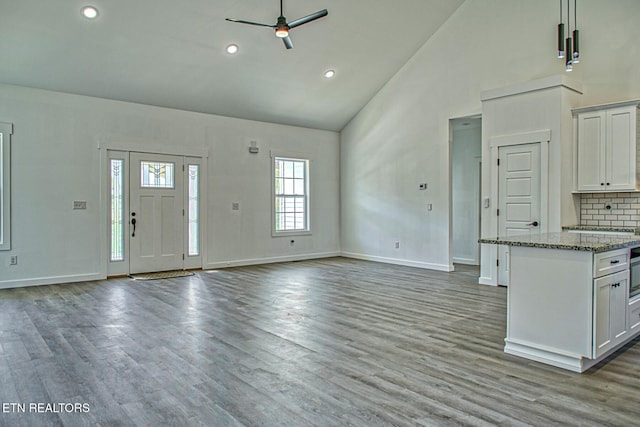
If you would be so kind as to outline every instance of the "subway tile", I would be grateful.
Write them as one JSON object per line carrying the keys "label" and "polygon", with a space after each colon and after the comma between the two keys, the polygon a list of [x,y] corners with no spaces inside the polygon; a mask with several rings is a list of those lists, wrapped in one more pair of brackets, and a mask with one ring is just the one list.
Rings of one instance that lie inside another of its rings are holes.
{"label": "subway tile", "polygon": [[623,226],[624,224],[624,222],[622,221],[611,221],[611,226]]}

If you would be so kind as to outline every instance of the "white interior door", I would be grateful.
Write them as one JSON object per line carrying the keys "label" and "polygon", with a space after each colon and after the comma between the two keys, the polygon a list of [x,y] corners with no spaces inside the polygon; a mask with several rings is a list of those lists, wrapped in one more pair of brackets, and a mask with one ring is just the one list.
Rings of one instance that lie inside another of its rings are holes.
{"label": "white interior door", "polygon": [[130,153],[130,204],[129,208],[130,234],[130,273],[150,272],[182,269],[184,265],[184,234],[183,157],[174,156],[138,153]]}
{"label": "white interior door", "polygon": [[[498,195],[499,199],[498,230],[499,236],[504,237],[526,234],[540,233],[541,162],[540,143],[503,146],[499,147]],[[509,282],[509,263],[507,246],[499,246],[498,284],[507,286]]]}

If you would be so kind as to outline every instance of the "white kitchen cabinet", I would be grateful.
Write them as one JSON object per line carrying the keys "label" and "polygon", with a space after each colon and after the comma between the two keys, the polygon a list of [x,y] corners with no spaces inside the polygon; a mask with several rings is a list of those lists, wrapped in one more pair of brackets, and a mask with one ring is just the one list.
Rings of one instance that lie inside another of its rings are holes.
{"label": "white kitchen cabinet", "polygon": [[[640,304],[629,306],[629,247],[600,252],[559,248],[561,240],[576,235],[569,233],[549,233],[550,247],[545,247],[510,245],[510,284],[507,295],[507,327],[504,352],[578,372],[583,372],[604,359],[640,333]],[[571,238],[579,245],[596,244],[604,239],[637,239],[637,237],[586,235]],[[509,240],[501,239],[500,243],[509,245]],[[567,234],[561,239],[556,236]]]}
{"label": "white kitchen cabinet", "polygon": [[631,334],[633,334],[640,329],[640,298],[636,298],[629,301],[628,312],[628,329]]}
{"label": "white kitchen cabinet", "polygon": [[594,359],[599,357],[621,342],[626,340],[628,331],[627,324],[627,318],[629,275],[629,271],[625,270],[620,272],[601,277],[594,280],[593,329],[593,357]]}
{"label": "white kitchen cabinet", "polygon": [[638,175],[640,168],[637,163],[639,158],[637,151],[640,147],[637,142],[638,138],[638,101],[632,103],[612,104],[606,107],[591,107],[573,110],[577,120],[576,159],[576,188],[578,192],[634,191],[638,189],[639,182]]}

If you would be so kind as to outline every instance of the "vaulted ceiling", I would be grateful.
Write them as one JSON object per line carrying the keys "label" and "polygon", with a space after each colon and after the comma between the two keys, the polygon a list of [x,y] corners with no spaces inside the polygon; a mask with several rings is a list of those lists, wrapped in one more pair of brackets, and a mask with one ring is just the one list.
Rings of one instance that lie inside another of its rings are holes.
{"label": "vaulted ceiling", "polygon": [[[275,23],[280,7],[278,0],[18,0],[0,0],[0,83],[12,84],[226,116],[330,130],[340,130],[441,26],[465,0],[284,0],[284,14],[290,21],[326,8],[329,16],[290,30],[294,48],[288,51],[270,28],[227,22],[224,18],[235,18],[271,24]],[[98,18],[90,21],[80,15],[80,9],[89,3],[99,10]],[[238,54],[230,55],[224,50],[232,42],[239,46]],[[322,76],[328,68],[336,71],[335,77],[328,79]]]}

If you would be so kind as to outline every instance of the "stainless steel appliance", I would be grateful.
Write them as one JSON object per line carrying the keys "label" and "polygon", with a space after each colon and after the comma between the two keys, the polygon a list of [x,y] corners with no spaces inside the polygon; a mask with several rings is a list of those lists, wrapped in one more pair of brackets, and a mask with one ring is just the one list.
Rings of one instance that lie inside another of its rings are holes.
{"label": "stainless steel appliance", "polygon": [[630,248],[630,274],[629,299],[640,298],[640,247]]}

